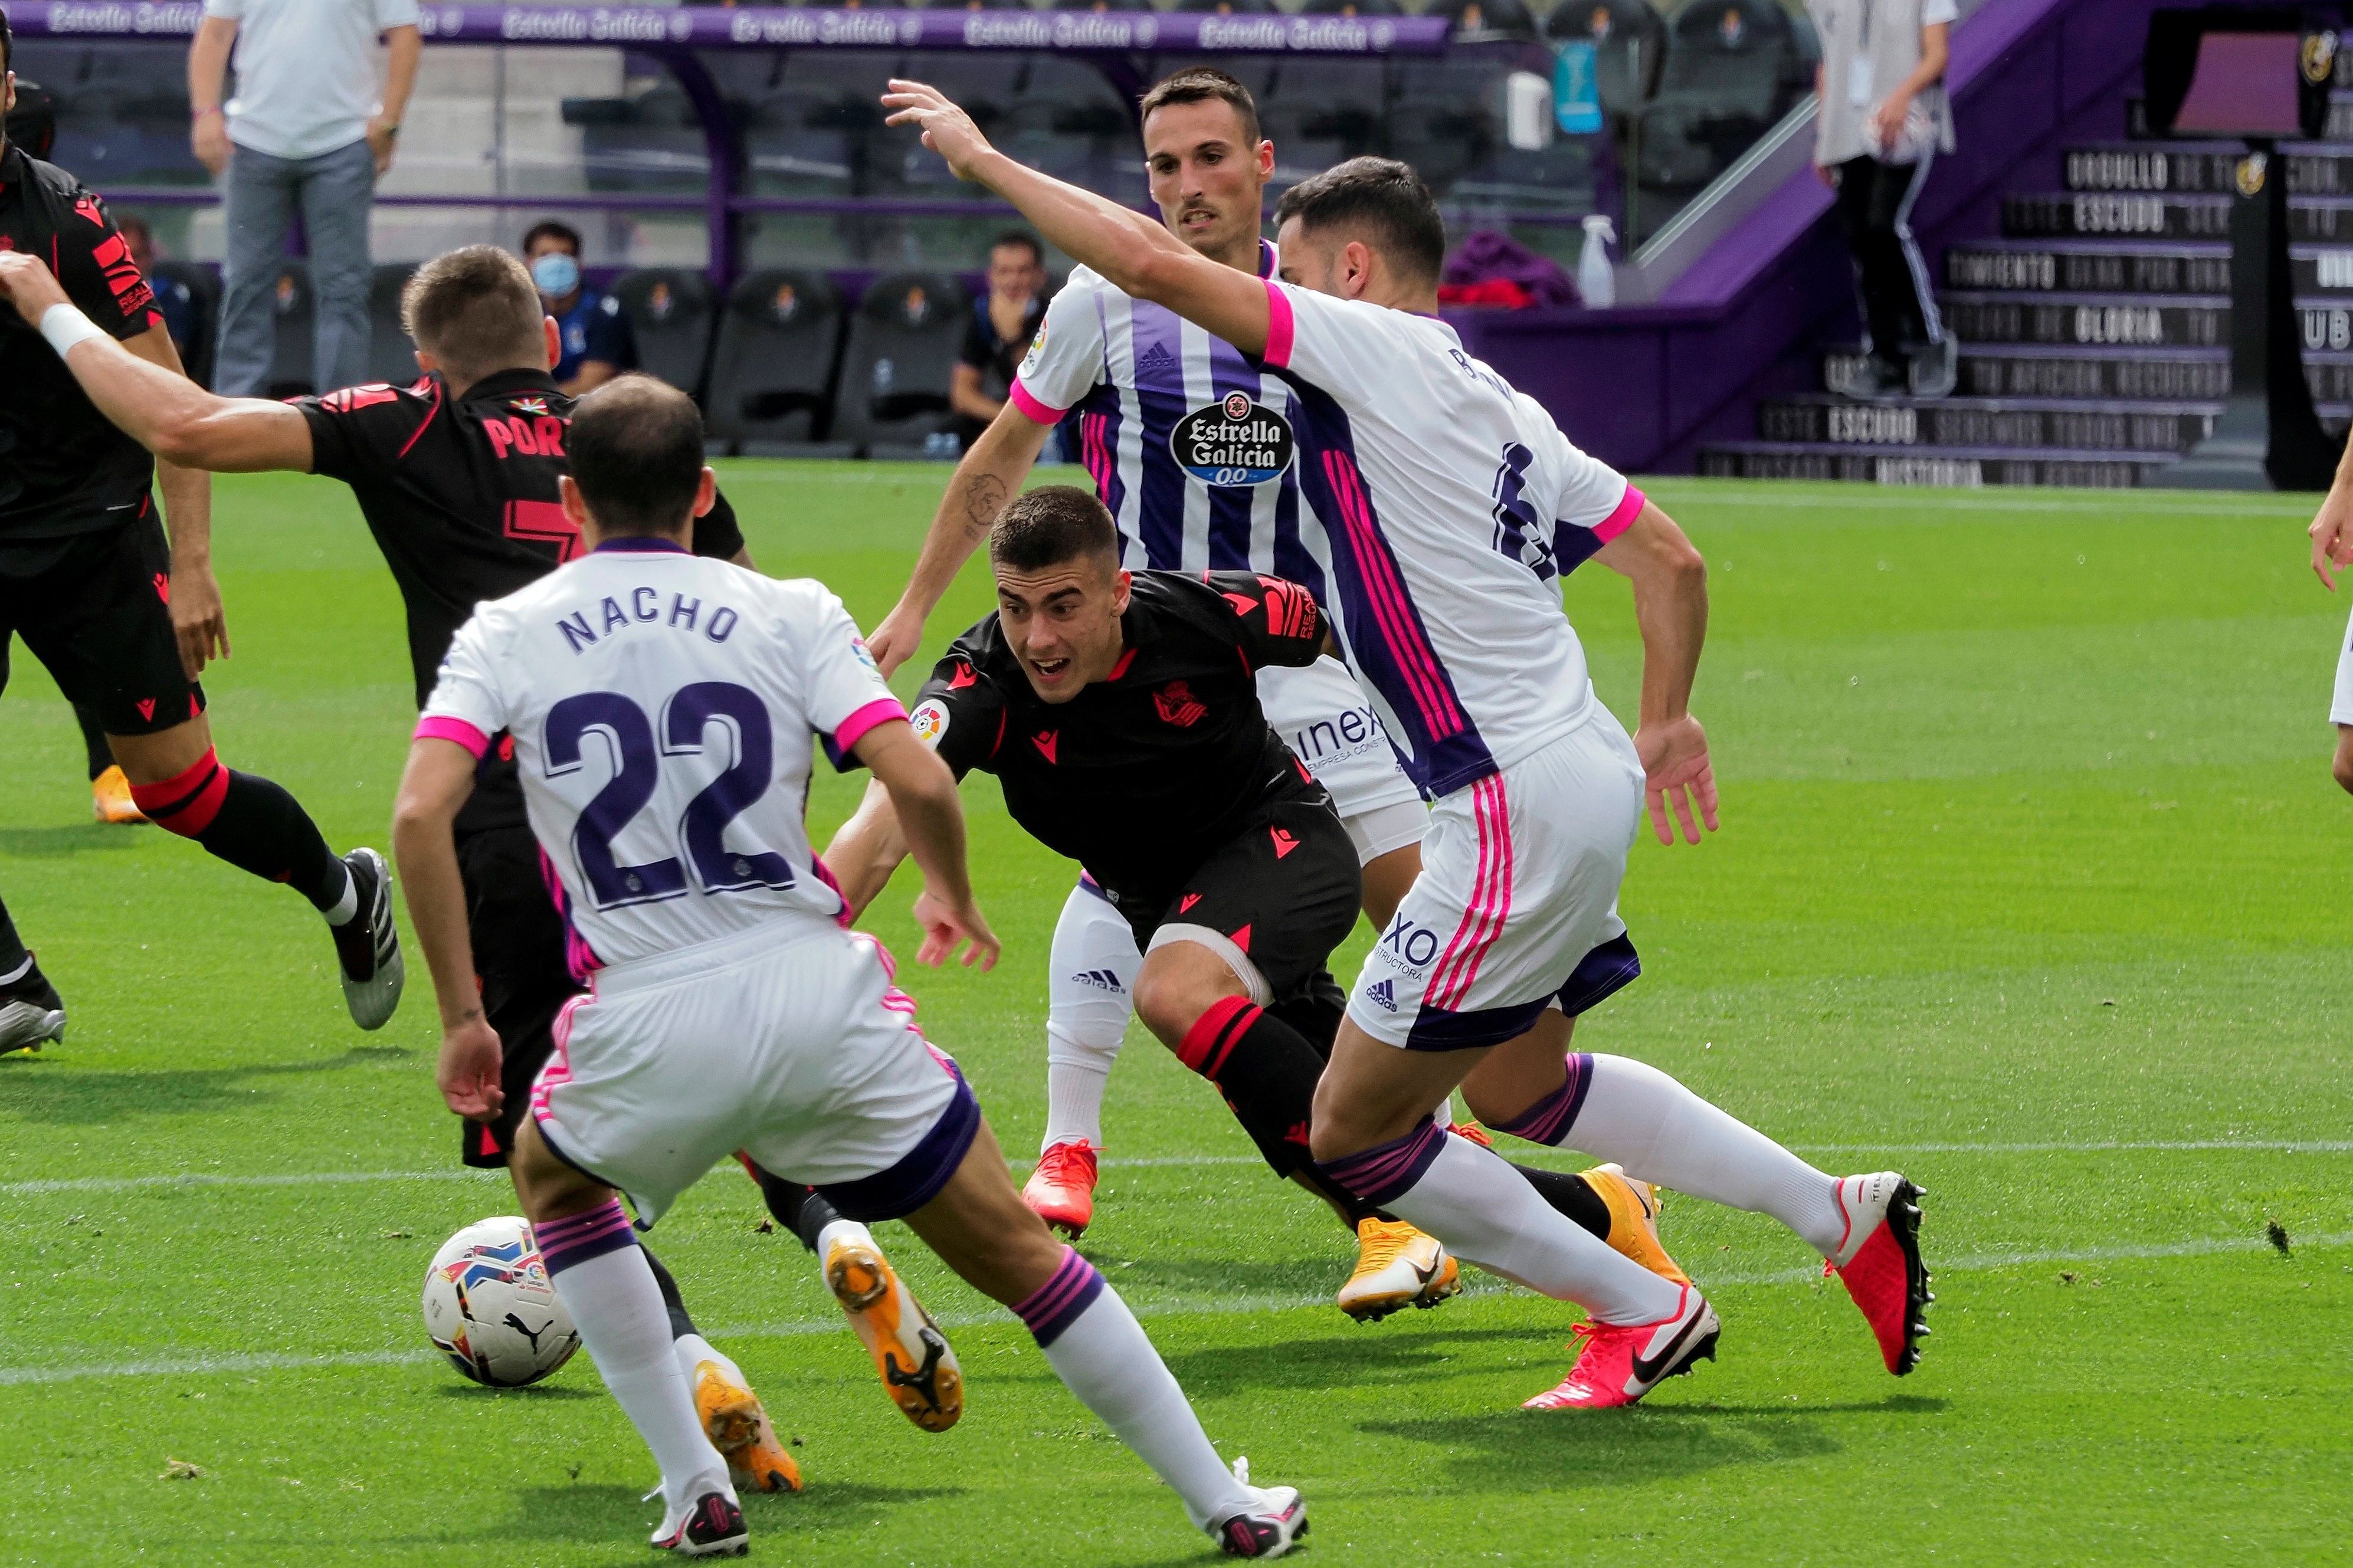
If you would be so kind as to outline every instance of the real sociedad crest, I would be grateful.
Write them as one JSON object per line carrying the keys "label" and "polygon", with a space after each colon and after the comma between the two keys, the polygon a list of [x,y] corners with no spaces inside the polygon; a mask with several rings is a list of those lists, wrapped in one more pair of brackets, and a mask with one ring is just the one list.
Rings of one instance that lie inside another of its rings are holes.
{"label": "real sociedad crest", "polygon": [[1172,457],[1187,472],[1208,486],[1251,487],[1277,479],[1293,463],[1294,435],[1287,420],[1239,390],[1228,394],[1219,403],[1196,409],[1176,422],[1169,437]]}

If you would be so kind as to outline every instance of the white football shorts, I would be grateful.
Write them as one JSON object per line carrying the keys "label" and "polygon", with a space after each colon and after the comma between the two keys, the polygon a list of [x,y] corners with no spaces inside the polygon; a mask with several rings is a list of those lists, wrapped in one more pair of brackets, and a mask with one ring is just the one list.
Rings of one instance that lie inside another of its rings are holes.
{"label": "white football shorts", "polygon": [[2340,725],[2353,725],[2353,622],[2349,622],[2337,670],[2330,717],[2333,723]]}
{"label": "white football shorts", "polygon": [[1335,808],[1343,820],[1354,819],[1383,806],[1420,801],[1418,790],[1403,770],[1371,703],[1345,666],[1327,656],[1303,668],[1268,668],[1256,677],[1260,700],[1271,725],[1333,798]]}
{"label": "white football shorts", "polygon": [[1442,1050],[1498,1044],[1524,1033],[1548,1005],[1578,1014],[1639,974],[1639,963],[1616,904],[1643,802],[1644,774],[1630,740],[1614,716],[1597,704],[1589,721],[1536,752],[1435,803],[1422,846],[1422,870],[1362,968],[1348,1002],[1348,1016],[1374,1037],[1405,1048]]}
{"label": "white football shorts", "polygon": [[698,946],[598,971],[590,994],[567,1005],[553,1026],[554,1051],[533,1088],[532,1111],[551,1150],[586,1173],[625,1193],[648,1227],[712,1165],[742,1149],[769,1172],[817,1187],[848,1217],[869,1221],[905,1215],[934,1196],[962,1160],[980,1124],[979,1106],[951,1059],[931,1047],[915,1026],[913,1000],[894,988],[890,957],[871,938],[811,919],[787,919]]}

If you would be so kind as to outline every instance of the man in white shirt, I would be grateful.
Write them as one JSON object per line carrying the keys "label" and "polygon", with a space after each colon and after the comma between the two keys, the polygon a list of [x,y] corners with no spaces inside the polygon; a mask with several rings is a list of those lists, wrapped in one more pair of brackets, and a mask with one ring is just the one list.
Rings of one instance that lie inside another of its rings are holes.
{"label": "man in white shirt", "polygon": [[[226,184],[227,252],[215,389],[230,397],[262,394],[272,356],[275,279],[292,221],[299,209],[307,240],[314,303],[314,358],[311,390],[322,394],[365,380],[371,264],[367,228],[375,180],[388,170],[421,52],[417,0],[207,0],[188,61],[193,145],[197,157]],[[234,43],[237,95],[223,102],[224,74]],[[379,35],[388,47],[388,68],[380,58]]]}
{"label": "man in white shirt", "polygon": [[968,1083],[919,1029],[887,952],[848,926],[844,900],[808,846],[804,814],[814,741],[840,766],[870,767],[889,796],[923,877],[921,962],[994,963],[999,946],[974,904],[955,775],[915,735],[838,598],[815,580],[776,582],[687,551],[693,518],[716,500],[699,416],[685,395],[638,374],[600,387],[573,409],[562,504],[588,553],[477,612],[453,640],[417,727],[396,814],[395,847],[445,1026],[437,1078],[452,1110],[479,1117],[501,1099],[501,1044],[479,1005],[451,824],[495,735],[511,736],[531,826],[560,888],[559,909],[597,970],[592,990],[565,1006],[510,1165],[550,1277],[602,1376],[660,1463],[665,1516],[652,1544],[688,1555],[741,1554],[748,1536],[724,1461],[706,1436],[672,1345],[659,1289],[616,1190],[649,1228],[712,1165],[739,1150],[786,1179],[813,1184],[850,1221],[904,1218],[953,1269],[1020,1317],[1065,1384],[1166,1482],[1229,1556],[1279,1556],[1307,1524],[1295,1489],[1253,1488],[1222,1464],[1181,1390],[1114,1289],[1021,1203]]}
{"label": "man in white shirt", "polygon": [[[1590,1311],[1576,1368],[1531,1408],[1629,1405],[1715,1349],[1718,1319],[1695,1288],[1642,1268],[1554,1211],[1501,1160],[1431,1115],[1456,1087],[1490,1128],[1616,1160],[1630,1175],[1782,1219],[1841,1272],[1895,1375],[1915,1364],[1926,1293],[1913,1185],[1893,1171],[1832,1179],[1644,1063],[1563,1049],[1572,1026],[1559,1002],[1578,962],[1617,925],[1616,897],[1645,795],[1661,839],[1715,824],[1715,794],[1704,732],[1687,705],[1706,622],[1704,563],[1662,510],[1564,437],[1542,409],[1468,353],[1434,311],[1445,234],[1433,197],[1410,168],[1387,159],[1353,159],[1292,189],[1278,207],[1282,281],[1255,279],[1197,254],[1153,220],[999,154],[961,110],[923,83],[893,81],[882,102],[959,174],[1013,203],[1046,238],[1127,293],[1166,306],[1280,375],[1292,388],[1300,469],[1335,640],[1432,809],[1420,873],[1366,961],[1314,1099],[1311,1150],[1326,1175],[1475,1263]],[[1639,742],[1598,701],[1554,580],[1563,555],[1590,556],[1630,578],[1645,651]]]}

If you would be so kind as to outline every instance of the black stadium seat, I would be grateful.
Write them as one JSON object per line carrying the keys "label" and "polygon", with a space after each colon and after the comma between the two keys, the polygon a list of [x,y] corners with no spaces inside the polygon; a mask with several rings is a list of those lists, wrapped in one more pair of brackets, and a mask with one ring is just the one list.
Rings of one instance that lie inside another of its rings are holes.
{"label": "black stadium seat", "polygon": [[1771,0],[1693,0],[1673,18],[1659,93],[1642,112],[1640,178],[1649,187],[1696,189],[1716,175],[1770,128],[1811,85],[1801,41],[1788,14]]}
{"label": "black stadium seat", "polygon": [[306,261],[290,258],[280,262],[275,277],[271,300],[273,339],[270,362],[264,377],[261,395],[281,398],[335,389],[315,387],[315,300]]}
{"label": "black stadium seat", "polygon": [[825,436],[831,409],[831,390],[845,326],[840,291],[822,271],[762,270],[744,275],[732,289],[714,352],[708,404],[711,437],[735,451],[789,447],[804,454]]}
{"label": "black stadium seat", "polygon": [[704,272],[681,268],[640,268],[621,275],[611,289],[630,322],[642,370],[698,397],[707,364],[713,326],[713,292]]}
{"label": "black stadium seat", "polygon": [[376,265],[372,279],[369,302],[370,342],[366,373],[368,380],[404,385],[415,381],[421,373],[415,359],[415,347],[402,325],[400,307],[402,290],[416,267],[406,262]]}
{"label": "black stadium seat", "polygon": [[190,322],[189,341],[177,345],[188,377],[204,386],[211,386],[219,322],[220,289],[216,275],[211,268],[187,261],[162,260],[152,262],[147,274],[151,286],[160,297],[175,290],[185,297]]}
{"label": "black stadium seat", "polygon": [[921,457],[927,437],[952,428],[948,391],[972,305],[964,289],[954,278],[934,273],[909,272],[880,276],[870,284],[852,318],[835,405],[832,437],[874,457]]}
{"label": "black stadium seat", "polygon": [[1619,120],[1637,113],[1656,91],[1667,49],[1667,25],[1646,0],[1564,0],[1546,18],[1545,35],[1550,43],[1591,42],[1597,49],[1597,86],[1603,111]]}
{"label": "black stadium seat", "polygon": [[1405,14],[1396,0],[1309,0],[1302,8],[1303,15],[1390,16]]}

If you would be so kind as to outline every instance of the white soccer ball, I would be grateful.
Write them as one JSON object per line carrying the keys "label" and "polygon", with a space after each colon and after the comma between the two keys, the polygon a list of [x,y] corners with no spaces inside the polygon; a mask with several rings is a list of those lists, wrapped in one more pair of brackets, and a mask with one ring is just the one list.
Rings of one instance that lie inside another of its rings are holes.
{"label": "white soccer ball", "polygon": [[436,1253],[424,1281],[422,1308],[427,1330],[435,1345],[470,1380],[493,1387],[521,1387],[539,1381],[559,1369],[579,1347],[578,1331],[552,1286],[529,1224],[519,1216],[493,1216],[459,1229]]}

